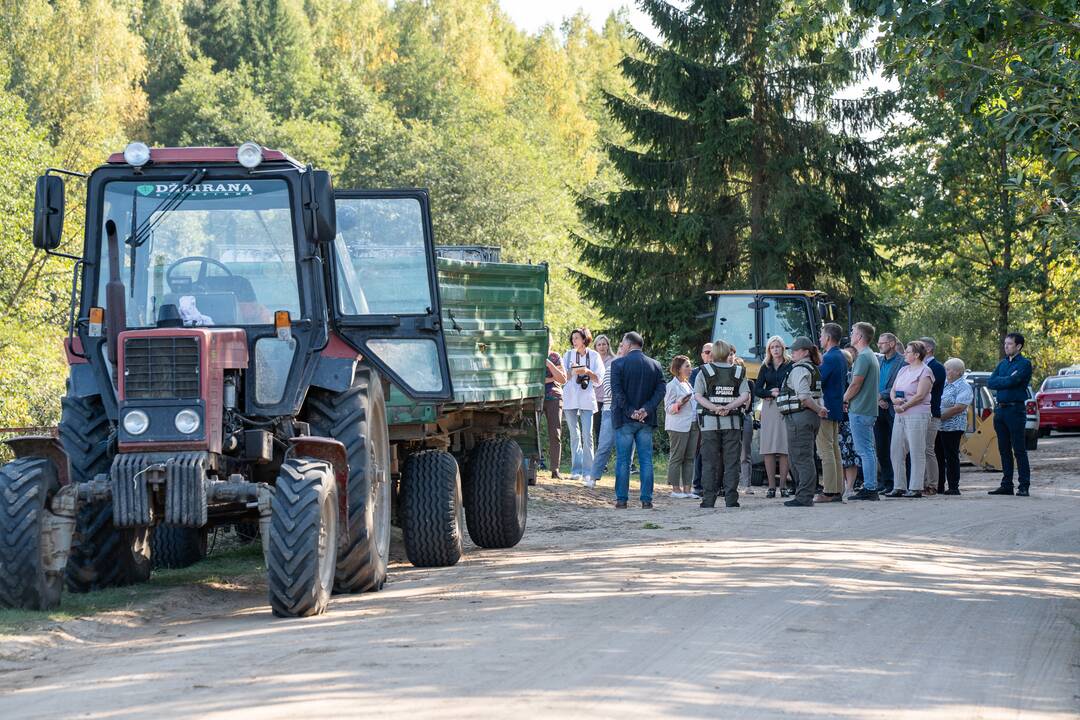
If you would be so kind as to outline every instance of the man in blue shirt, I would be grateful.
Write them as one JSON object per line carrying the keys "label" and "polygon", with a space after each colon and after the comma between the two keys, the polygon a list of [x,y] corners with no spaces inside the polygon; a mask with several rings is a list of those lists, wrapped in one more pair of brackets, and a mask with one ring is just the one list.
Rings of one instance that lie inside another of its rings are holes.
{"label": "man in blue shirt", "polygon": [[1013,457],[1014,453],[1018,477],[1017,496],[1029,496],[1030,472],[1025,442],[1025,433],[1027,392],[1032,374],[1032,364],[1021,354],[1025,341],[1020,333],[1008,333],[1004,339],[1003,347],[1006,357],[1001,360],[987,381],[987,387],[998,392],[993,422],[1003,469],[1003,477],[999,489],[990,491],[989,495],[1013,495]]}
{"label": "man in blue shirt", "polygon": [[823,389],[822,403],[828,411],[827,417],[821,421],[816,440],[817,452],[821,459],[823,493],[814,498],[814,502],[843,502],[843,477],[838,434],[839,424],[843,419],[843,396],[845,391],[847,371],[847,362],[839,346],[842,334],[842,328],[834,323],[826,323],[822,328],[819,340],[823,353],[822,363],[819,370]]}

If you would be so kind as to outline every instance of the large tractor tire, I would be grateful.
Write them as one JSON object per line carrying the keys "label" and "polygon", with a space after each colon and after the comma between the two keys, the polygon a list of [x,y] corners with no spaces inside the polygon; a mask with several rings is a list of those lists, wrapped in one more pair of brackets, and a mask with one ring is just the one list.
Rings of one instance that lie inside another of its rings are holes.
{"label": "large tractor tire", "polygon": [[274,614],[280,617],[300,617],[320,614],[325,610],[333,588],[338,546],[338,492],[332,468],[328,462],[306,458],[291,458],[282,463],[274,489],[267,564],[270,605]]}
{"label": "large tractor tire", "polygon": [[483,440],[472,450],[467,467],[467,478],[464,484],[464,505],[469,535],[476,545],[486,548],[507,548],[515,546],[524,534],[527,516],[527,485],[521,449],[515,441],[505,438]]}
{"label": "large tractor tire", "polygon": [[0,607],[48,610],[59,606],[62,584],[62,574],[49,574],[46,570],[41,537],[50,496],[60,488],[56,470],[50,461],[38,458],[20,458],[0,467]]}
{"label": "large tractor tire", "polygon": [[176,569],[189,567],[207,556],[207,529],[160,525],[153,529],[151,537],[151,560],[154,569]]}
{"label": "large tractor tire", "polygon": [[358,368],[353,386],[345,392],[335,393],[313,389],[309,396],[307,417],[314,434],[339,440],[345,447],[349,463],[348,494],[348,515],[349,525],[347,539],[339,548],[334,592],[353,593],[379,590],[386,582],[391,530],[390,451],[385,403],[382,385],[377,375],[368,368]]}
{"label": "large tractor tire", "polygon": [[465,530],[460,473],[456,460],[450,453],[438,450],[425,450],[409,456],[405,466],[401,485],[403,537],[407,556],[411,564],[420,567],[439,567],[455,565],[463,554],[463,534]]}
{"label": "large tractor tire", "polygon": [[[80,504],[71,552],[66,567],[66,586],[70,592],[82,592],[143,582],[149,579],[151,570],[148,528],[132,529],[118,529],[113,526],[111,500]],[[71,465],[71,482],[89,482],[98,474],[108,472],[111,464],[109,423],[103,405],[98,397],[81,398],[72,396],[70,392],[62,399],[62,414],[59,429],[60,439]]]}

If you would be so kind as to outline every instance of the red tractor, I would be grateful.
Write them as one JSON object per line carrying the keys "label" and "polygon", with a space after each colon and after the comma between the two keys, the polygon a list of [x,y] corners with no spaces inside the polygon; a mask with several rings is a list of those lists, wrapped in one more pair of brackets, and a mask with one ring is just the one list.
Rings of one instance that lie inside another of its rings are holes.
{"label": "red tractor", "polygon": [[[70,369],[58,438],[24,438],[10,442],[17,458],[0,469],[0,606],[47,609],[58,605],[61,589],[84,591],[145,580],[150,574],[151,536],[165,563],[186,564],[204,552],[207,529],[235,524],[261,532],[273,613],[283,617],[323,613],[332,592],[376,591],[386,582],[393,480],[406,460],[391,450],[385,398],[391,383],[416,402],[438,403],[452,400],[427,192],[420,190],[334,192],[329,174],[251,142],[235,148],[150,148],[135,142],[87,176],[85,246],[76,264],[67,352]],[[425,473],[409,490],[413,503],[442,504],[404,529],[409,540],[438,560],[446,542],[461,543],[461,488],[455,463],[452,474]],[[51,170],[37,182],[33,237],[34,247],[59,255],[66,184]],[[495,527],[507,547],[520,539],[525,520],[505,514],[482,518],[487,525],[516,521],[521,527]],[[338,203],[348,199],[347,233],[338,232]],[[446,462],[420,454],[412,464]]]}

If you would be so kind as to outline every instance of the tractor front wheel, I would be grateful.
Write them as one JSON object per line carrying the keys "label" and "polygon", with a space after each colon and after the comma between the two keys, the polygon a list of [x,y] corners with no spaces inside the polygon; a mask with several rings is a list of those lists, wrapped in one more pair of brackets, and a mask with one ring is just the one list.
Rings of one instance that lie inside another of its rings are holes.
{"label": "tractor front wheel", "polygon": [[416,567],[438,567],[455,565],[463,554],[463,533],[465,529],[460,474],[457,462],[451,453],[438,450],[424,450],[408,456],[401,483],[403,538],[408,559]]}
{"label": "tractor front wheel", "polygon": [[[113,524],[112,501],[106,500],[81,505],[77,514],[75,533],[66,571],[66,586],[69,591],[78,593],[146,581],[150,578],[151,567],[148,528],[118,529]],[[59,429],[60,440],[70,463],[71,481],[75,483],[92,481],[99,473],[108,473],[112,462],[110,431],[108,417],[99,396],[79,397],[72,393],[69,380],[69,391],[62,399],[62,411]]]}
{"label": "tractor front wheel", "polygon": [[313,389],[309,396],[307,417],[314,434],[339,440],[345,447],[349,465],[347,501],[349,525],[347,539],[339,549],[334,592],[353,593],[379,590],[386,581],[391,529],[390,451],[385,402],[381,381],[374,372],[366,368],[358,368],[353,386],[340,394]]}
{"label": "tractor front wheel", "polygon": [[273,613],[280,617],[300,617],[321,614],[326,608],[333,588],[338,546],[338,491],[333,471],[328,462],[306,458],[289,458],[281,466],[273,493],[269,543],[266,557],[270,602]]}
{"label": "tractor front wheel", "polygon": [[0,467],[0,607],[48,610],[59,606],[62,583],[62,572],[50,572],[46,566],[45,550],[42,536],[50,496],[60,487],[52,462],[39,458],[20,458]]}

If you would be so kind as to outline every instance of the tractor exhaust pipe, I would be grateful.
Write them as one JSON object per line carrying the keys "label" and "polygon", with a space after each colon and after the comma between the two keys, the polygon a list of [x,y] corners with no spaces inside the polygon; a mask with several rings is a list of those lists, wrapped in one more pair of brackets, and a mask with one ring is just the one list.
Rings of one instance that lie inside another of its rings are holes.
{"label": "tractor exhaust pipe", "polygon": [[109,262],[109,279],[106,285],[106,308],[107,352],[109,361],[114,369],[114,385],[115,381],[115,370],[118,360],[118,335],[126,329],[126,306],[125,289],[121,280],[120,267],[120,251],[116,223],[110,219],[105,224]]}

